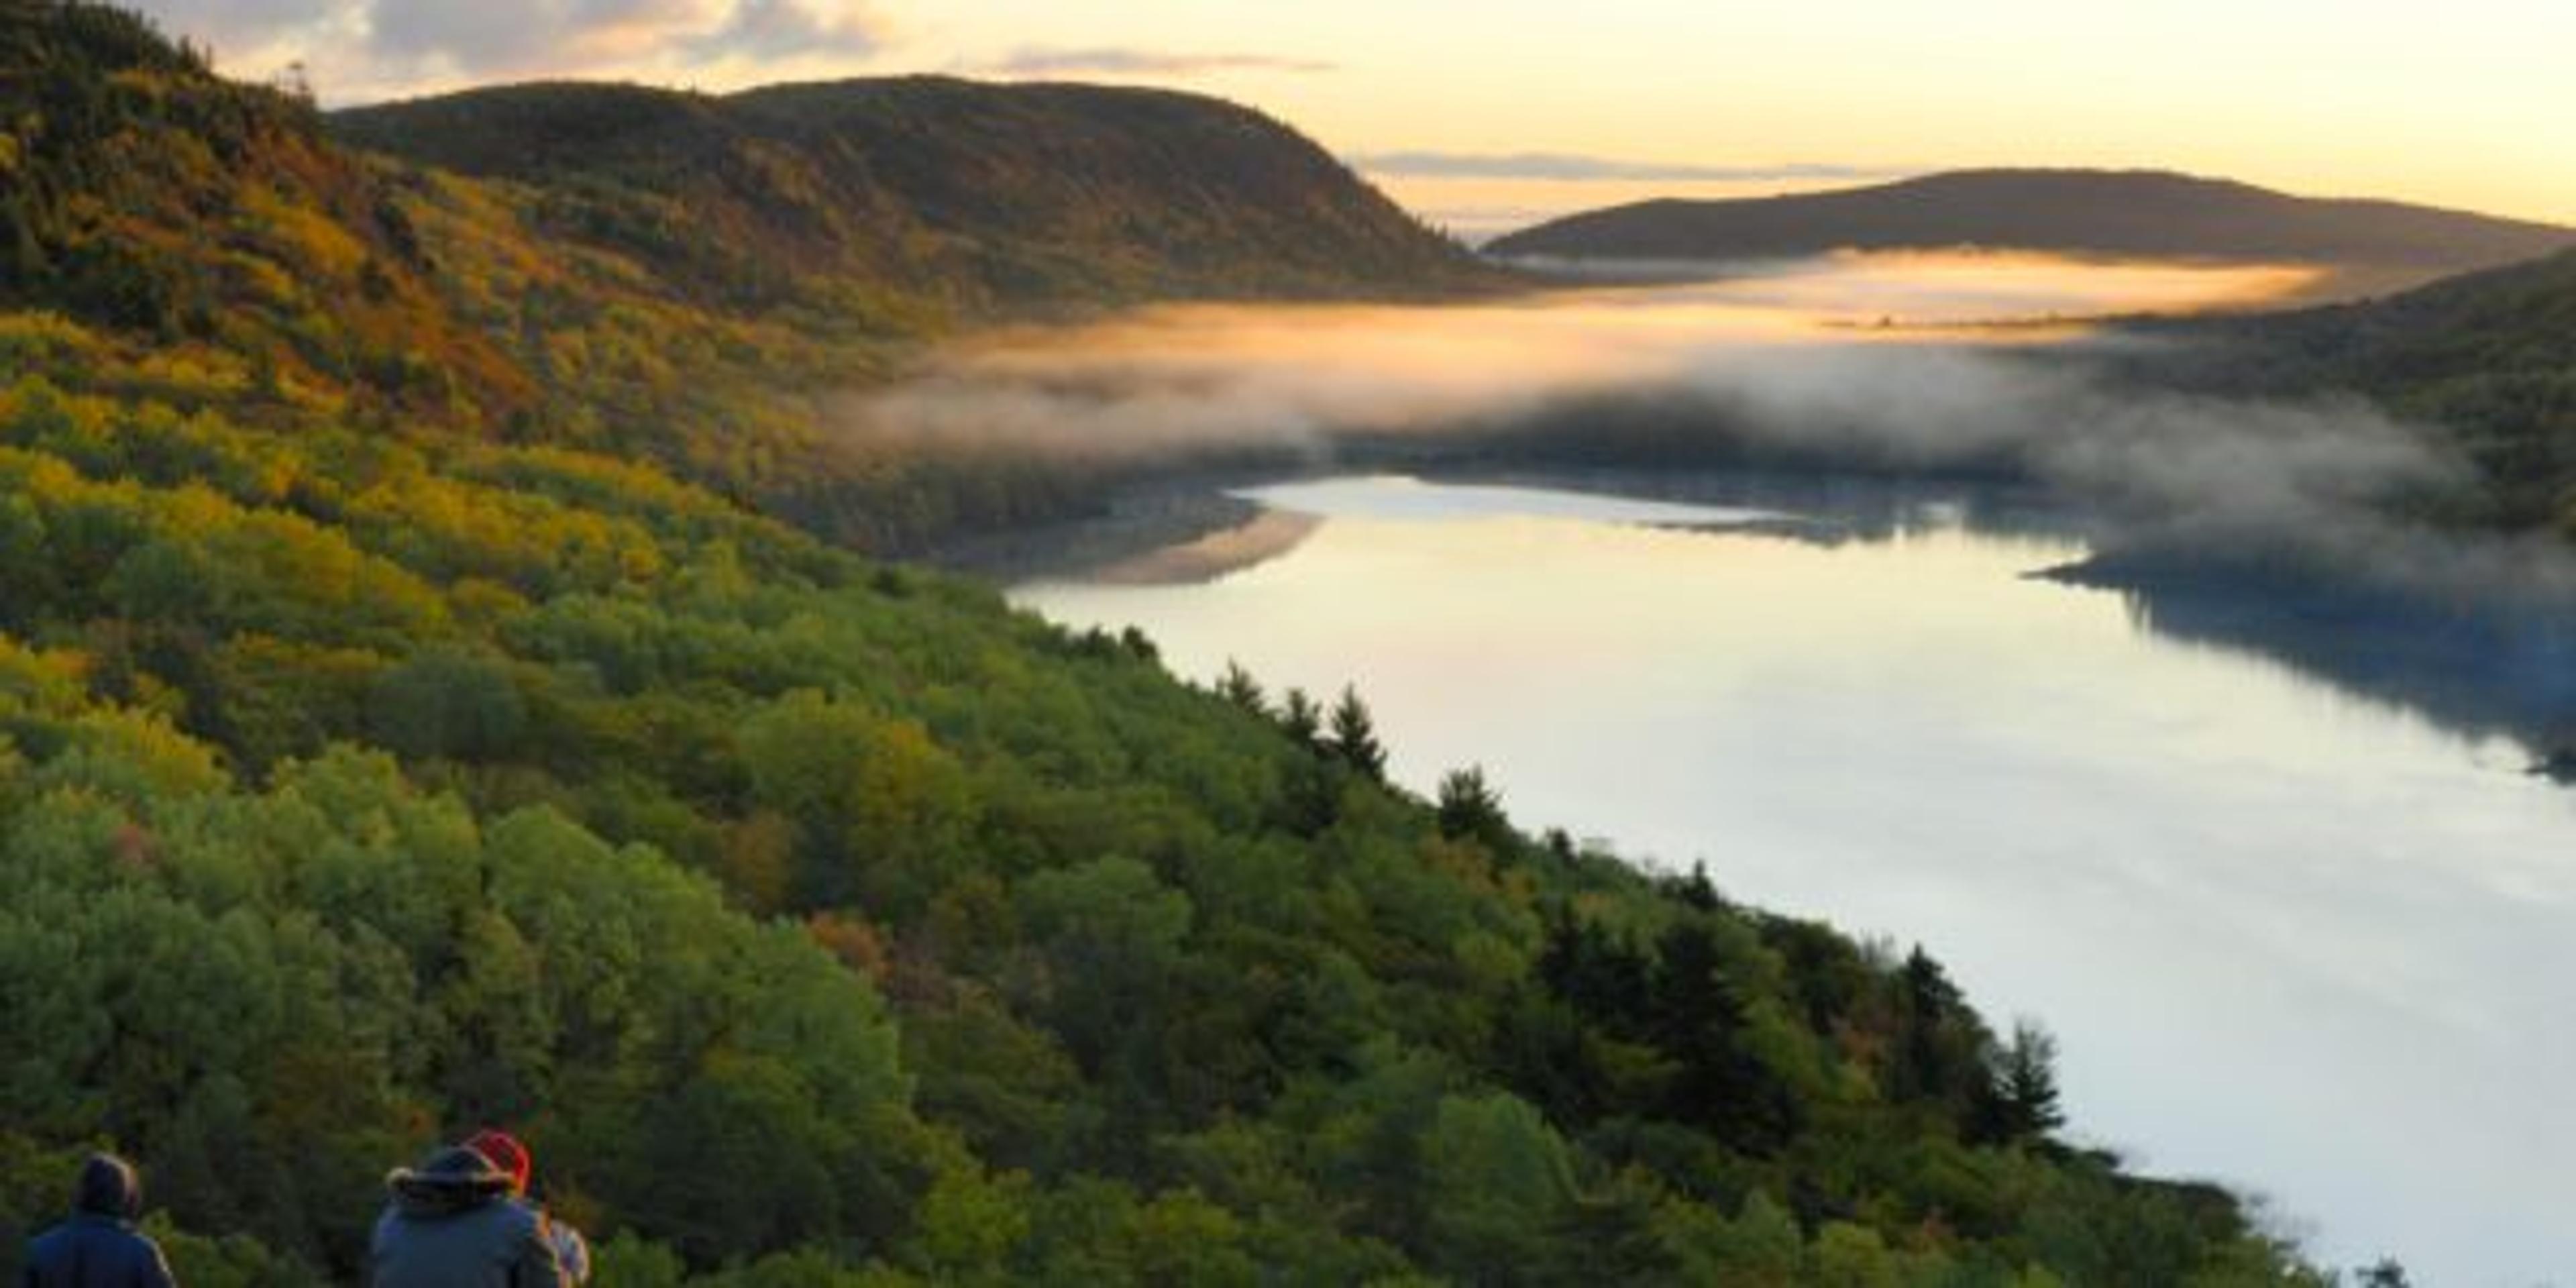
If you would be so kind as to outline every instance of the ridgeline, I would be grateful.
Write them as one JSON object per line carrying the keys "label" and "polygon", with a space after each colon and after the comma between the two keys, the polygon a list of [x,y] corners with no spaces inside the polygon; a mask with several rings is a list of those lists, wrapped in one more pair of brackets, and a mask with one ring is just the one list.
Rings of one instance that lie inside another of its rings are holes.
{"label": "ridgeline", "polygon": [[987,318],[1015,307],[1202,298],[1432,298],[1500,282],[1287,127],[1232,103],[1161,91],[1058,84],[1002,85],[921,77],[775,86],[717,98],[634,86],[564,84],[515,85],[333,114],[331,133],[350,144],[441,169],[543,189],[538,220],[565,238],[631,257],[700,299],[727,309],[834,308],[871,291],[921,308]]}
{"label": "ridgeline", "polygon": [[[1160,156],[1208,133],[1285,147],[1256,117],[1188,99],[921,83],[696,99],[619,90],[521,90],[344,121],[389,149],[401,114],[452,114],[440,169],[345,150],[295,95],[225,83],[131,15],[81,3],[0,10],[8,268],[0,295],[0,990],[0,1218],[50,1221],[74,1158],[107,1143],[143,1162],[160,1235],[190,1285],[304,1285],[355,1279],[386,1167],[487,1122],[529,1139],[553,1209],[597,1239],[600,1282],[622,1285],[1477,1283],[2269,1285],[2318,1281],[2216,1188],[2139,1179],[2062,1141],[2046,1036],[1992,1031],[1933,961],[1731,904],[1700,876],[1658,876],[1508,823],[1505,803],[1464,770],[1427,801],[1385,783],[1365,703],[1176,684],[1141,636],[1074,635],[1010,610],[987,588],[867,560],[748,505],[795,459],[794,417],[759,382],[844,376],[871,344],[1018,301],[1373,285],[1285,254],[1197,273],[1223,214],[1299,172]],[[892,242],[829,195],[771,205],[763,193],[856,191],[870,130],[957,140],[954,165],[1027,165],[1013,192],[1057,193],[1067,174],[1203,165],[1191,207],[961,213],[936,198],[948,160],[883,161]],[[968,123],[1063,113],[1045,153],[988,152]],[[756,226],[818,272],[772,277],[732,259],[727,237]],[[483,106],[575,106],[558,128],[489,127]],[[1426,286],[1478,280],[1419,238]],[[1299,209],[1363,216],[1381,206],[1331,190]],[[1065,247],[1095,238],[1111,267],[1063,267]],[[522,136],[592,163],[509,159]]]}
{"label": "ridgeline", "polygon": [[2083,255],[2311,263],[2443,273],[2495,266],[2576,246],[2576,229],[2382,201],[2301,198],[2238,183],[2154,171],[1980,170],[1945,173],[1854,189],[1740,200],[1656,200],[1570,216],[1496,240],[1487,251],[1501,257],[1668,261],[1725,261],[1798,257],[1840,250],[1937,250],[1967,247]]}

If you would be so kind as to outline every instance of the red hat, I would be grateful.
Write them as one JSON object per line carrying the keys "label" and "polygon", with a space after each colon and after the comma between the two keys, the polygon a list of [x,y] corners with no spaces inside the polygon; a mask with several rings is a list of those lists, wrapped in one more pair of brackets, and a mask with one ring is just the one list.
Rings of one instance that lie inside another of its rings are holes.
{"label": "red hat", "polygon": [[523,1192],[528,1188],[532,1170],[532,1160],[525,1146],[511,1134],[496,1128],[485,1128],[467,1139],[465,1146],[484,1156],[497,1170],[510,1174],[515,1190]]}

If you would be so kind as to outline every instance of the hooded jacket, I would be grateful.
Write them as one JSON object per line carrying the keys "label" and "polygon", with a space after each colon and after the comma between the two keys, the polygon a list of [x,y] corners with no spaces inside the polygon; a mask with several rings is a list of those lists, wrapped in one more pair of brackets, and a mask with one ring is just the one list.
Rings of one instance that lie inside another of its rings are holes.
{"label": "hooded jacket", "polygon": [[456,1146],[435,1153],[417,1169],[400,1169],[387,1178],[392,1199],[375,1226],[370,1255],[370,1288],[560,1288],[566,1281],[541,1216],[511,1199],[511,1176],[471,1149]]}
{"label": "hooded jacket", "polygon": [[32,1241],[21,1288],[175,1288],[175,1282],[156,1243],[131,1228],[141,1206],[140,1185],[132,1169],[120,1159],[105,1154],[89,1157],[79,1174],[71,1217]]}

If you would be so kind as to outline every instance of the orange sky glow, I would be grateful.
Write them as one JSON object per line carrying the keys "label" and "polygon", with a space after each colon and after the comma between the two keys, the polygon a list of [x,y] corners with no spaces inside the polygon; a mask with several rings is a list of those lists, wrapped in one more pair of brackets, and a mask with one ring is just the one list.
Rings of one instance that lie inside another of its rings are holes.
{"label": "orange sky glow", "polygon": [[[1701,0],[1593,0],[1579,7],[1531,0],[1305,0],[1293,5],[1212,4],[1204,0],[284,0],[143,0],[171,28],[211,41],[227,70],[263,76],[299,60],[325,99],[341,103],[535,75],[605,76],[717,89],[781,79],[912,72],[1166,84],[1219,94],[1269,110],[1359,163],[1415,208],[1480,235],[1553,213],[1664,192],[1733,194],[1811,189],[1960,166],[2043,165],[2165,168],[2239,179],[2308,195],[2383,197],[2576,223],[2575,6],[2560,0],[2458,0],[2438,8],[2373,0],[2167,0],[2150,6],[2083,0],[1828,0],[1798,5],[1710,5]],[[1435,177],[1374,163],[1394,153],[1431,155],[1446,169]]]}

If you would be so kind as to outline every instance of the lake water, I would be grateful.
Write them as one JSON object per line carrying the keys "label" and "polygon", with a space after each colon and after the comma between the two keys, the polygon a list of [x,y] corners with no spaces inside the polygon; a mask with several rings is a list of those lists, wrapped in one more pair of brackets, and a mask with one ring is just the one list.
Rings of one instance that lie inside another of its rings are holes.
{"label": "lake water", "polygon": [[1632,499],[1546,486],[1467,486],[1376,476],[1293,482],[1246,492],[1270,511],[1243,530],[1112,568],[1017,586],[1015,600],[1071,625],[1142,626],[1180,674],[1204,682],[1235,658],[1270,686],[1327,694],[1354,682],[1373,707],[1399,781],[1426,792],[1446,769],[1481,763],[1522,826],[1559,826],[1661,865],[1701,862],[1730,897],[1930,949],[1999,1025],[2028,1014],[2056,1031],[2073,1131],[2161,1174],[2214,1178],[2271,1199],[2274,1218],[2331,1265],[2395,1255],[2431,1285],[2576,1284],[2576,791],[2527,774],[2533,755],[2483,714],[2516,706],[2479,685],[2524,664],[2537,676],[2569,676],[2566,635],[2399,624],[2384,656],[2346,620],[2301,616],[2249,591],[2168,602],[2030,576],[2086,553],[2047,513],[1964,492],[1706,478],[1694,499]]}

